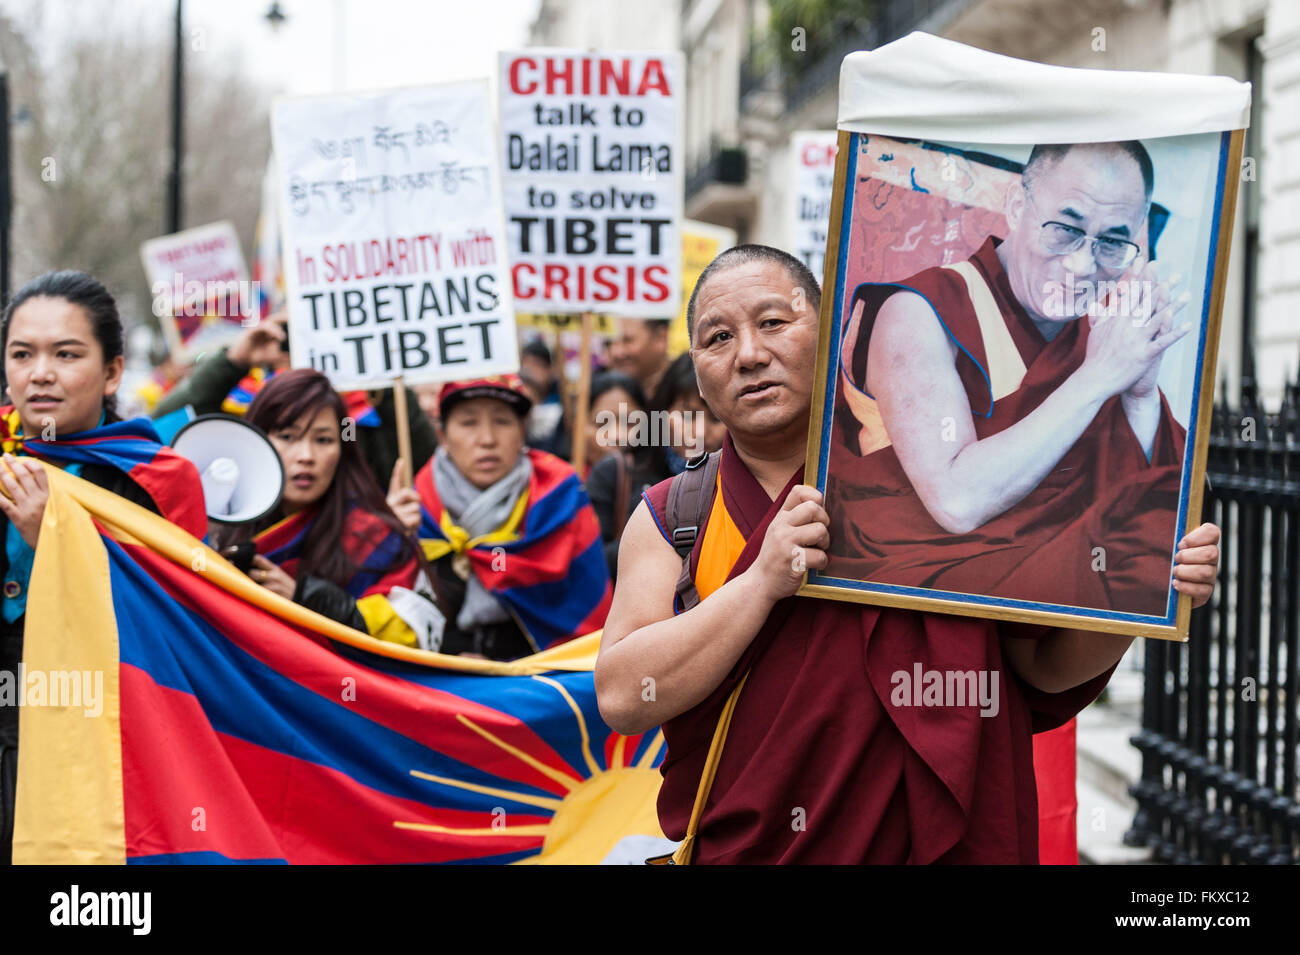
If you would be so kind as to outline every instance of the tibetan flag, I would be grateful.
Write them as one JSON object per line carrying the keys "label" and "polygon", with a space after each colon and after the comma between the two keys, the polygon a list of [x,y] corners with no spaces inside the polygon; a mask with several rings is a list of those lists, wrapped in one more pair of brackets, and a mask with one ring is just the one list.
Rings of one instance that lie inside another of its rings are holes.
{"label": "tibetan flag", "polygon": [[[386,594],[395,586],[414,589],[418,571],[415,555],[402,534],[392,529],[376,514],[354,503],[345,514],[339,545],[356,570],[343,588],[353,598]],[[295,579],[302,551],[312,527],[319,516],[319,506],[312,505],[284,518],[254,536],[258,553],[266,557]]]}
{"label": "tibetan flag", "polygon": [[513,612],[535,647],[544,650],[574,636],[603,626],[613,594],[605,559],[598,519],[574,470],[558,457],[530,448],[532,475],[526,495],[526,508],[517,527],[509,527],[473,540],[453,523],[437,492],[432,459],[416,476],[413,484],[421,499],[422,519],[418,533],[428,559],[433,562],[451,551],[464,554],[482,585]]}
{"label": "tibetan flag", "polygon": [[258,309],[260,318],[265,319],[285,302],[285,282],[283,268],[282,238],[279,223],[279,209],[278,186],[275,161],[271,156],[263,179],[261,208],[255,230],[254,247],[253,278],[258,297]]}
{"label": "tibetan flag", "polygon": [[274,375],[274,371],[269,371],[260,367],[255,367],[243,378],[234,387],[223,401],[222,411],[231,415],[244,416],[252,402],[265,383]]}
{"label": "tibetan flag", "polygon": [[[274,376],[275,371],[258,367],[252,369],[229,393],[223,402],[222,410],[227,413],[240,416],[245,415],[259,391]],[[382,421],[378,412],[369,401],[366,391],[341,392],[347,414],[359,426],[373,428],[381,427]]]}
{"label": "tibetan flag", "polygon": [[1078,802],[1077,786],[1076,719],[1072,720],[1050,731],[1035,734],[1033,738],[1033,759],[1038,799],[1039,837],[1039,862],[1044,865],[1077,865],[1079,861],[1077,824]]}
{"label": "tibetan flag", "polygon": [[664,741],[659,730],[631,738],[612,733],[597,713],[592,672],[598,633],[510,664],[450,657],[379,641],[313,613],[258,586],[197,539],[152,513],[71,475],[47,467],[51,488],[31,580],[24,650],[14,860],[29,863],[584,863],[604,860],[611,851],[652,855],[662,841],[655,809]]}
{"label": "tibetan flag", "polygon": [[166,517],[195,535],[206,535],[208,521],[203,498],[193,493],[200,485],[199,476],[193,463],[163,444],[151,420],[143,417],[121,420],[71,435],[61,440],[46,440],[22,435],[19,414],[13,406],[0,407],[0,446],[4,451],[27,454],[62,466],[73,464],[110,466],[126,474],[148,494]]}
{"label": "tibetan flag", "polygon": [[368,394],[364,391],[350,391],[341,393],[344,402],[347,415],[353,419],[358,426],[374,428],[381,426],[382,422],[377,410],[370,403]]}

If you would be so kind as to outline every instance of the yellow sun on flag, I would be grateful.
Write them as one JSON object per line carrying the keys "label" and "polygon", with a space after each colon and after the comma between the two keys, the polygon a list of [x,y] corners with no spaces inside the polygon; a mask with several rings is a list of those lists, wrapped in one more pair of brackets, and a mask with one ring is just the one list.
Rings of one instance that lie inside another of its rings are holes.
{"label": "yellow sun on flag", "polygon": [[550,814],[549,822],[513,825],[495,819],[488,827],[457,828],[412,821],[394,821],[396,828],[426,832],[512,841],[522,837],[542,837],[543,843],[537,854],[517,860],[516,864],[598,864],[621,842],[632,835],[664,840],[655,809],[662,776],[655,765],[665,742],[659,729],[635,764],[623,765],[628,737],[615,735],[609,769],[602,769],[593,755],[587,723],[580,708],[563,685],[548,677],[535,675],[531,678],[551,687],[563,697],[576,719],[587,776],[578,780],[495,736],[462,713],[455,716],[459,723],[482,740],[556,783],[566,791],[563,797],[544,796],[476,784],[412,769],[411,775],[432,783],[533,806]]}

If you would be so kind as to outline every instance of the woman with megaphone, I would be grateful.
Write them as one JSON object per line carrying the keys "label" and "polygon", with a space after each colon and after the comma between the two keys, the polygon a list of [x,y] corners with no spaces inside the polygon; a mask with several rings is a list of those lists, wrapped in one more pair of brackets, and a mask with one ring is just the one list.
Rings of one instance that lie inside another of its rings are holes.
{"label": "woman with megaphone", "polygon": [[213,546],[232,557],[241,545],[251,542],[257,552],[248,571],[252,579],[275,593],[377,638],[436,651],[443,623],[433,599],[423,595],[415,546],[385,503],[384,494],[362,455],[343,400],[323,374],[310,369],[280,371],[261,388],[249,408],[245,420],[263,430],[278,453],[286,475],[281,503],[257,521],[219,526],[213,529]]}
{"label": "woman with megaphone", "polygon": [[[123,373],[123,328],[113,296],[98,280],[82,272],[60,271],[43,274],[20,288],[6,308],[0,337],[7,396],[12,403],[0,408],[0,442],[3,446],[0,503],[0,575],[3,579],[3,619],[0,623],[0,670],[15,674],[22,656],[28,586],[50,486],[44,468],[32,459],[60,468],[158,513],[201,539],[207,527],[202,486],[195,466],[163,445],[148,418],[124,421],[116,414],[115,398]],[[17,765],[18,707],[0,705],[0,863],[10,862]]]}

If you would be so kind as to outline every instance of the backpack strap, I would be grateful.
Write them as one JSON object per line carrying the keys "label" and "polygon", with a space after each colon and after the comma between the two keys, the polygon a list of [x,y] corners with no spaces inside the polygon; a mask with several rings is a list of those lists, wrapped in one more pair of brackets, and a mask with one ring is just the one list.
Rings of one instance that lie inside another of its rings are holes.
{"label": "backpack strap", "polygon": [[675,591],[682,613],[699,604],[700,597],[690,570],[690,556],[712,504],[720,463],[721,451],[692,458],[682,473],[674,477],[670,485],[666,508],[665,532],[669,540],[682,558],[682,568]]}

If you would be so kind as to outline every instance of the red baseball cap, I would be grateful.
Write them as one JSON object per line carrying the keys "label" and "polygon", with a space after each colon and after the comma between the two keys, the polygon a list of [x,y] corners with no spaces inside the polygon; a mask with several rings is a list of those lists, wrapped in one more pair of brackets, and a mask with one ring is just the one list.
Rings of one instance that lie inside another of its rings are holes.
{"label": "red baseball cap", "polygon": [[461,401],[473,398],[488,397],[503,401],[522,417],[531,409],[532,401],[520,377],[516,373],[445,383],[439,394],[438,406],[440,416],[445,417],[454,406]]}

